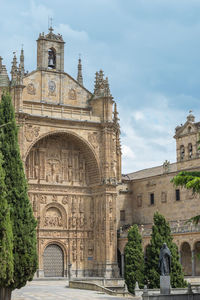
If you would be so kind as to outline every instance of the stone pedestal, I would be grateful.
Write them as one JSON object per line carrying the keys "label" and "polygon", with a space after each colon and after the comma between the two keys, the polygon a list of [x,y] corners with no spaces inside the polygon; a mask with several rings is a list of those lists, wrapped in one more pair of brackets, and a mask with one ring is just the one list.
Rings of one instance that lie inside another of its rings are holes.
{"label": "stone pedestal", "polygon": [[170,276],[160,276],[160,294],[163,295],[169,295],[170,293]]}

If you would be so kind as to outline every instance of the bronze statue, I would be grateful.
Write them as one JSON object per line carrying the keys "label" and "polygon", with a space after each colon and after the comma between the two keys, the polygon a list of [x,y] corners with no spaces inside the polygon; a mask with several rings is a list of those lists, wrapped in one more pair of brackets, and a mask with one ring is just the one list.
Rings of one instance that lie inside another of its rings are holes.
{"label": "bronze statue", "polygon": [[171,269],[171,253],[166,243],[164,243],[160,251],[159,261],[159,265],[161,276],[169,276]]}

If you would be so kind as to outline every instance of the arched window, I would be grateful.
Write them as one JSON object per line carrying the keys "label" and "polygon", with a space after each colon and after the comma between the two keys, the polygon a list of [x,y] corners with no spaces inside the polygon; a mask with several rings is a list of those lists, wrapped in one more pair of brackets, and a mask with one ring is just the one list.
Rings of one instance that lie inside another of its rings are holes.
{"label": "arched window", "polygon": [[56,67],[56,50],[54,48],[50,48],[48,51],[48,67],[52,69],[55,69]]}
{"label": "arched window", "polygon": [[189,143],[188,146],[188,155],[189,159],[191,159],[193,155],[193,148],[191,143]]}
{"label": "arched window", "polygon": [[183,160],[185,156],[185,149],[183,145],[180,147],[180,159]]}
{"label": "arched window", "polygon": [[191,131],[191,126],[188,126],[188,133],[192,132]]}

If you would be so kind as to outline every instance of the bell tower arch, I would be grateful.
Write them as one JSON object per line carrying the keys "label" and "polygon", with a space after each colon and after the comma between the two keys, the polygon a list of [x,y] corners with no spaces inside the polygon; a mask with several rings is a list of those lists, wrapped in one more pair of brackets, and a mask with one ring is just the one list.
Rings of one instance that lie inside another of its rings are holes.
{"label": "bell tower arch", "polygon": [[51,70],[59,72],[64,72],[64,46],[65,42],[64,42],[62,37],[59,33],[57,35],[53,33],[53,29],[51,26],[49,29],[49,33],[45,36],[44,33],[40,34],[38,39],[37,42],[37,69],[40,70]]}

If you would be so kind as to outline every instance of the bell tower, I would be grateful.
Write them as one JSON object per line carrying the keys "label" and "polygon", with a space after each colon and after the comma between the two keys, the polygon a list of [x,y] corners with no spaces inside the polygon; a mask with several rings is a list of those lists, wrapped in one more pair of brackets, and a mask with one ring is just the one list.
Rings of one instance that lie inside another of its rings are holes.
{"label": "bell tower", "polygon": [[50,70],[60,72],[64,72],[64,46],[65,42],[63,40],[62,36],[59,34],[55,34],[54,35],[52,25],[49,29],[49,33],[45,36],[44,33],[40,34],[38,39],[37,42],[37,69],[40,70]]}

